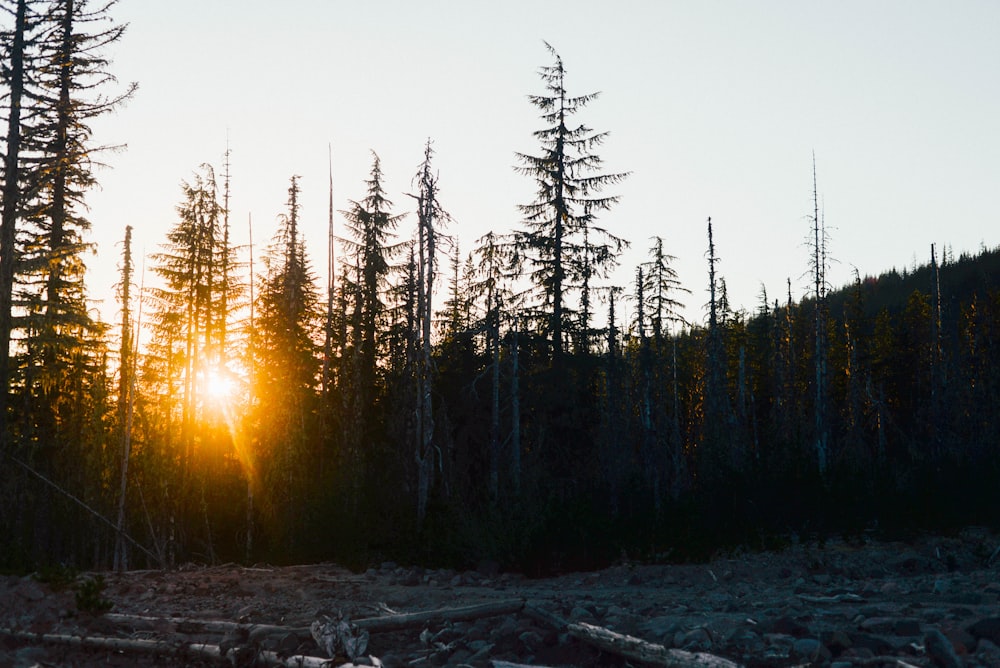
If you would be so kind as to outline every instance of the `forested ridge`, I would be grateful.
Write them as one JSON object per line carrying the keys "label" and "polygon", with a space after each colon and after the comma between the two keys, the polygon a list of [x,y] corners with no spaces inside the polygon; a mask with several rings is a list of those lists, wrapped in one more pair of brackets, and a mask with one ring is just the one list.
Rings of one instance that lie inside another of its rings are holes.
{"label": "forested ridge", "polygon": [[[447,211],[448,176],[434,169],[434,143],[428,139],[407,192],[388,193],[378,154],[345,210],[335,212],[331,184],[328,249],[305,248],[299,177],[291,174],[278,222],[245,247],[231,243],[230,152],[181,181],[174,224],[139,276],[129,228],[121,231],[117,322],[100,322],[88,302],[86,192],[96,184],[89,122],[123,103],[136,87],[117,83],[101,51],[123,34],[108,5],[81,0],[4,0],[2,120],[5,125],[0,260],[0,415],[0,569],[20,570],[55,564],[102,568],[164,567],[186,562],[335,560],[356,567],[384,559],[459,567],[487,558],[532,574],[601,565],[625,555],[641,559],[699,559],[722,547],[774,547],[796,534],[895,532],[997,523],[1000,419],[1000,250],[984,248],[975,256],[928,248],[928,263],[833,289],[814,161],[808,254],[787,261],[790,277],[809,271],[811,290],[803,299],[763,293],[752,311],[730,305],[710,218],[705,217],[705,280],[683,286],[672,266],[669,225],[648,239],[626,240],[605,225],[618,200],[614,190],[629,174],[605,172],[598,151],[610,135],[580,123],[597,94],[571,95],[562,59],[552,47],[525,112],[538,114],[538,129],[515,156],[516,170],[538,187],[510,228],[467,241]],[[613,285],[609,279],[629,241],[649,249],[629,285]],[[685,322],[683,305],[708,298],[704,322]]]}

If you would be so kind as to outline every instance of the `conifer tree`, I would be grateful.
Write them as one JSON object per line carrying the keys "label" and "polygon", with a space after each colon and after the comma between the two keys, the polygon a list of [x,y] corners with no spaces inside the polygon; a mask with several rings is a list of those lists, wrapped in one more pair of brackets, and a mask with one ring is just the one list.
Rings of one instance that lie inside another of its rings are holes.
{"label": "conifer tree", "polygon": [[683,321],[679,313],[684,304],[674,296],[680,292],[691,292],[683,287],[675,270],[670,264],[677,258],[664,252],[663,239],[659,236],[654,236],[652,245],[649,251],[649,260],[644,264],[643,289],[645,303],[641,306],[648,311],[654,339],[658,341],[662,339],[668,326]]}
{"label": "conifer tree", "polygon": [[537,187],[535,202],[518,206],[523,216],[524,229],[518,232],[519,245],[525,256],[532,281],[540,293],[541,315],[550,343],[554,365],[559,366],[564,350],[564,332],[572,310],[566,298],[574,287],[582,291],[582,325],[587,327],[590,314],[589,295],[591,277],[603,275],[613,267],[626,241],[596,225],[597,214],[609,210],[620,198],[600,195],[605,187],[619,183],[626,177],[627,173],[601,173],[602,160],[594,151],[607,138],[608,132],[595,132],[585,125],[572,126],[574,114],[598,97],[598,93],[576,96],[569,95],[565,82],[566,71],[562,59],[552,46],[545,43],[555,62],[538,71],[546,91],[540,95],[529,95],[529,101],[540,111],[545,127],[533,133],[541,148],[538,154],[517,153],[517,172],[533,179]]}
{"label": "conifer tree", "polygon": [[359,356],[363,387],[370,389],[375,387],[377,373],[376,362],[378,353],[377,334],[385,306],[382,297],[391,268],[392,257],[400,249],[399,245],[392,243],[393,233],[402,217],[391,213],[392,202],[387,198],[383,185],[383,177],[379,156],[373,152],[373,163],[369,177],[366,181],[367,193],[363,199],[351,202],[351,209],[343,212],[347,230],[352,238],[342,240],[348,252],[352,254],[359,273],[356,287],[359,299],[355,307],[358,314],[357,328],[353,335]]}
{"label": "conifer tree", "polygon": [[2,206],[0,213],[0,445],[5,451],[10,441],[9,408],[12,364],[10,346],[13,327],[13,310],[15,263],[18,258],[15,246],[17,221],[22,212],[25,186],[22,170],[22,141],[24,132],[22,116],[30,68],[26,68],[26,61],[30,61],[34,41],[33,28],[38,24],[37,3],[26,0],[16,0],[14,8],[4,5],[4,11],[14,14],[14,27],[2,35],[8,61],[4,62],[4,76],[7,90],[5,109],[7,123],[4,152]]}
{"label": "conifer tree", "polygon": [[256,413],[252,418],[256,429],[262,481],[271,496],[268,508],[276,522],[278,537],[292,540],[301,533],[302,510],[309,484],[315,482],[309,474],[315,451],[314,431],[316,424],[320,365],[318,340],[321,320],[320,297],[301,235],[299,176],[290,178],[286,213],[279,216],[279,226],[265,255],[265,275],[260,278],[255,318],[258,341],[255,347]]}

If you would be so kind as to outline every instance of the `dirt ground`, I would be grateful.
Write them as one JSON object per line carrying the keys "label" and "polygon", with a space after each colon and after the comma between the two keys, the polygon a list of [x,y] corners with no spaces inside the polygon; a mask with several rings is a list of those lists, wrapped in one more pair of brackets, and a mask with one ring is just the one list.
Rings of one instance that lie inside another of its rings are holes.
{"label": "dirt ground", "polygon": [[[564,623],[586,623],[664,647],[705,653],[750,666],[830,665],[839,668],[851,666],[1000,666],[1000,536],[983,528],[968,528],[952,536],[925,536],[906,542],[854,541],[795,544],[780,552],[725,554],[705,564],[653,565],[622,562],[602,571],[531,580],[484,562],[476,571],[428,570],[387,563],[358,574],[328,563],[288,567],[186,565],[175,570],[100,574],[105,585],[81,589],[79,583],[98,576],[86,573],[73,584],[40,582],[36,577],[0,576],[0,666],[111,666],[246,665],[295,655],[326,656],[306,629],[318,618],[365,619],[507,601],[517,609],[498,615],[461,620],[433,620],[391,631],[371,630],[365,652],[388,666],[502,666],[504,662],[541,666],[640,666],[642,662],[599,649],[569,632]],[[78,647],[60,636],[142,641],[155,647]],[[188,651],[197,642],[230,651],[222,660]],[[108,613],[97,611],[103,601],[113,606]]]}

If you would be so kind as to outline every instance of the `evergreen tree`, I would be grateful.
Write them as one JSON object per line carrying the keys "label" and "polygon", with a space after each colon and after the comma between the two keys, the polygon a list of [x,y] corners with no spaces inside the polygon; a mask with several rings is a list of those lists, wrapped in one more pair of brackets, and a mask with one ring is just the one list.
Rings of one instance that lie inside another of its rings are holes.
{"label": "evergreen tree", "polygon": [[367,183],[367,194],[361,201],[351,201],[351,209],[343,212],[346,222],[346,228],[352,238],[342,240],[360,272],[356,284],[358,302],[355,306],[358,318],[353,336],[360,360],[363,388],[367,388],[365,395],[370,397],[376,382],[378,349],[377,335],[385,305],[382,298],[391,268],[392,256],[399,250],[399,246],[391,243],[394,231],[403,216],[391,214],[392,203],[387,197],[382,183],[383,179],[379,157],[373,151],[373,163]]}
{"label": "evergreen tree", "polygon": [[270,494],[268,509],[275,523],[274,537],[289,542],[302,535],[303,512],[308,491],[315,481],[309,472],[317,454],[315,436],[320,365],[318,340],[321,322],[320,298],[313,272],[301,238],[298,176],[292,176],[288,190],[287,212],[279,217],[279,227],[265,255],[265,274],[259,282],[255,321],[257,340],[255,347],[255,413],[252,418],[256,434],[256,446],[262,485]]}
{"label": "evergreen tree", "polygon": [[183,201],[177,206],[178,221],[168,233],[161,252],[153,254],[153,271],[162,281],[162,285],[149,291],[152,307],[153,342],[148,351],[151,355],[143,383],[145,391],[159,395],[159,400],[149,408],[157,412],[165,430],[160,446],[174,474],[164,480],[174,486],[170,495],[174,520],[192,533],[198,525],[208,533],[201,536],[212,559],[213,549],[206,495],[207,479],[223,454],[233,445],[210,387],[224,371],[220,368],[223,325],[229,316],[221,310],[225,303],[221,296],[225,289],[221,265],[228,252],[224,245],[223,209],[218,200],[214,169],[204,164],[191,183],[182,182]]}
{"label": "evergreen tree", "polygon": [[34,54],[35,38],[34,34],[39,22],[38,2],[30,3],[26,0],[17,0],[13,8],[6,4],[3,10],[14,15],[14,27],[1,35],[6,56],[3,69],[7,92],[4,108],[7,124],[4,150],[2,208],[0,212],[0,440],[0,445],[6,450],[10,443],[9,410],[12,370],[10,348],[13,326],[13,309],[15,270],[18,254],[15,246],[17,239],[17,222],[24,206],[26,182],[26,176],[22,171],[22,144],[25,120],[22,116],[31,69],[31,59]]}
{"label": "evergreen tree", "polygon": [[659,341],[663,338],[669,325],[683,322],[680,314],[683,304],[674,296],[680,292],[691,292],[683,287],[675,270],[670,264],[677,258],[664,252],[662,236],[654,236],[652,245],[649,251],[649,259],[644,265],[643,285],[644,303],[640,306],[648,312],[654,338]]}
{"label": "evergreen tree", "polygon": [[553,363],[559,366],[564,349],[564,330],[572,314],[566,298],[572,288],[580,289],[582,295],[581,327],[589,327],[591,278],[603,275],[613,267],[627,242],[595,224],[598,214],[611,208],[620,198],[600,195],[604,188],[621,182],[628,175],[624,173],[601,173],[602,160],[594,151],[607,137],[608,132],[595,132],[585,125],[571,126],[573,116],[600,95],[596,93],[579,96],[570,96],[565,85],[566,70],[559,54],[546,42],[546,47],[556,62],[539,71],[546,93],[529,96],[530,102],[539,109],[545,128],[533,132],[541,147],[539,155],[517,153],[518,172],[533,179],[537,187],[535,202],[519,206],[525,228],[518,233],[519,244],[528,264],[530,277],[540,293],[545,331],[550,341]]}

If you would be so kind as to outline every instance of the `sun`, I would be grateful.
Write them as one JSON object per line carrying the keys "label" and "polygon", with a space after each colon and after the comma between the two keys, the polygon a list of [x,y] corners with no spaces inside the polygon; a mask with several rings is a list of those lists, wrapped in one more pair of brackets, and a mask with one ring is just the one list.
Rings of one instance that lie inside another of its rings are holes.
{"label": "sun", "polygon": [[221,369],[213,368],[208,370],[204,377],[204,387],[206,395],[212,400],[218,402],[227,402],[235,397],[236,388],[236,384],[231,374],[226,369]]}

